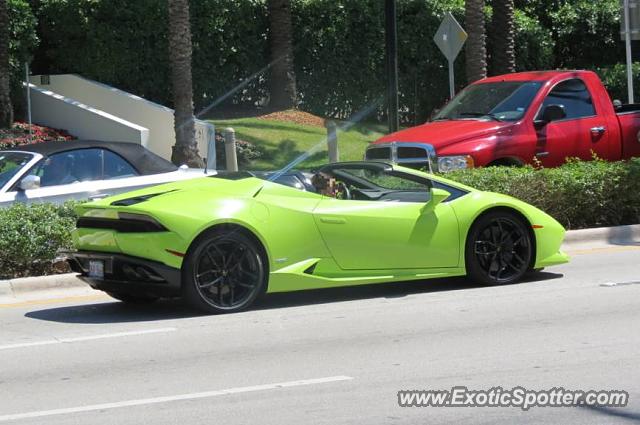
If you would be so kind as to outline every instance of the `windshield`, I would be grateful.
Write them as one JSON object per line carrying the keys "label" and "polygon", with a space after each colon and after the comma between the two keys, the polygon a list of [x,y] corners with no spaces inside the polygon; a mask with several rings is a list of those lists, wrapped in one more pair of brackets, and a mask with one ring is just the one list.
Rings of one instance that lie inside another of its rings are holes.
{"label": "windshield", "polygon": [[19,172],[21,168],[33,158],[33,155],[29,153],[17,152],[0,152],[0,188],[4,187],[9,180]]}
{"label": "windshield", "polygon": [[541,82],[521,82],[511,81],[509,82],[481,83],[472,85],[463,90],[436,115],[433,120],[488,119],[503,121],[517,121],[523,116],[542,84]]}

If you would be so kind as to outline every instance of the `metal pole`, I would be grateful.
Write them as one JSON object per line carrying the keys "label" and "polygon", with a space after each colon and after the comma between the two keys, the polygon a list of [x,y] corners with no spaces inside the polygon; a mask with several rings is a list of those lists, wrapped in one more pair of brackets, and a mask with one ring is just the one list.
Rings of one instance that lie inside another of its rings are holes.
{"label": "metal pole", "polygon": [[236,150],[236,145],[235,130],[232,128],[226,128],[224,131],[225,148],[226,166],[226,171],[238,171],[238,164]]}
{"label": "metal pole", "polygon": [[331,120],[326,121],[327,134],[327,138],[329,161],[330,163],[334,163],[339,161],[339,156],[337,134],[337,127],[335,122]]}
{"label": "metal pole", "polygon": [[389,132],[394,132],[398,130],[399,126],[398,109],[399,109],[398,98],[398,69],[397,46],[397,19],[396,0],[385,0],[386,43],[388,82],[388,106]]}
{"label": "metal pole", "polygon": [[627,71],[628,97],[628,102],[633,105],[634,102],[633,72],[632,65],[631,37],[630,28],[630,23],[629,0],[624,0],[624,10],[625,32],[626,61]]}
{"label": "metal pole", "polygon": [[26,84],[27,102],[27,110],[29,129],[29,139],[31,142],[32,134],[32,122],[31,103],[30,92],[29,69],[29,64],[25,62],[25,80]]}
{"label": "metal pole", "polygon": [[451,98],[452,100],[455,95],[455,89],[454,68],[454,61],[448,60],[449,79],[450,91],[450,100]]}

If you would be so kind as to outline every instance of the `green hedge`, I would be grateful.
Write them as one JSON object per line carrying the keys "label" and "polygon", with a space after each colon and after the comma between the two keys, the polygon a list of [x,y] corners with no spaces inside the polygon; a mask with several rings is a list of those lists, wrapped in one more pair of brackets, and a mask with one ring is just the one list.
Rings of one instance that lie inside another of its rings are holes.
{"label": "green hedge", "polygon": [[[38,33],[41,40],[33,65],[34,73],[78,73],[167,105],[171,104],[168,63],[166,0],[129,1],[125,0],[40,0],[32,2],[39,20]],[[383,100],[386,93],[383,2],[379,0],[292,0],[295,58],[301,108],[318,115],[343,119],[367,106]],[[268,24],[265,0],[191,0],[193,43],[194,100],[198,111],[217,100],[225,99],[224,106],[252,106],[263,103],[268,96],[266,67],[269,61]],[[618,38],[617,0],[522,1],[517,1],[516,26],[517,65],[519,69],[543,69],[557,66],[576,67],[612,66],[624,58]],[[422,123],[434,108],[441,106],[448,93],[447,63],[432,40],[445,11],[451,11],[464,26],[464,0],[398,0],[398,12],[400,109],[403,124]],[[456,61],[457,86],[464,86],[464,53]],[[374,115],[382,119],[385,111],[380,105]],[[256,78],[244,81],[256,73]]]}
{"label": "green hedge", "polygon": [[8,278],[48,274],[53,272],[52,262],[56,256],[56,252],[60,249],[71,247],[71,239],[70,232],[74,227],[76,218],[73,209],[73,203],[57,206],[50,204],[36,204],[28,206],[21,203],[17,203],[8,208],[0,208],[0,278]]}
{"label": "green hedge", "polygon": [[482,190],[508,194],[533,205],[550,214],[568,229],[635,224],[640,223],[640,157],[630,161],[608,162],[601,160],[587,162],[571,161],[562,167],[545,169],[505,167],[493,167],[474,169],[447,174],[448,178]]}

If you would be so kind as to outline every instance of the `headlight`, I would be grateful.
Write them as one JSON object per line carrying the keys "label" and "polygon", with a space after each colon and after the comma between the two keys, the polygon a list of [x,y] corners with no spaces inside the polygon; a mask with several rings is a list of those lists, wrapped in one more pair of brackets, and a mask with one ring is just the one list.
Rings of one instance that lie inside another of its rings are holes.
{"label": "headlight", "polygon": [[472,168],[474,167],[474,162],[473,158],[469,155],[462,155],[458,156],[446,156],[438,157],[438,170],[441,172],[448,172],[461,169]]}

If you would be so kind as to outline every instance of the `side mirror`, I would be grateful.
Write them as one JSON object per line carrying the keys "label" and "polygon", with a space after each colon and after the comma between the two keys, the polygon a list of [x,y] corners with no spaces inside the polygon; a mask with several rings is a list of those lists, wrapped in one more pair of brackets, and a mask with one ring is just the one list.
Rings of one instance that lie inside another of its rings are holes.
{"label": "side mirror", "polygon": [[37,189],[41,187],[40,177],[35,175],[28,175],[21,180],[18,187],[20,191],[24,191],[28,190]]}
{"label": "side mirror", "polygon": [[424,208],[423,207],[423,212],[429,212],[434,210],[436,206],[448,198],[452,194],[444,189],[436,188],[431,188],[430,193],[431,194],[430,199],[426,204]]}
{"label": "side mirror", "polygon": [[542,112],[541,116],[535,123],[538,125],[544,125],[554,121],[560,120],[566,118],[566,113],[563,105],[552,104],[545,107],[545,108]]}

